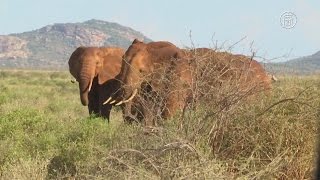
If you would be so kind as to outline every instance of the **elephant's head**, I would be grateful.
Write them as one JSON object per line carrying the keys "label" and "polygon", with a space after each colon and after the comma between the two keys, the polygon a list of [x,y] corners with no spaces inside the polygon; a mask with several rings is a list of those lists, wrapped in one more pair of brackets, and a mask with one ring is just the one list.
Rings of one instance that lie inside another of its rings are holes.
{"label": "elephant's head", "polygon": [[[122,92],[119,99],[111,100],[113,97],[109,98],[105,103],[114,103],[118,105],[125,103],[125,117],[130,111],[131,105],[131,101],[145,83],[146,82],[150,83],[153,90],[157,88],[157,80],[160,79],[155,79],[153,75],[157,73],[161,67],[165,66],[170,65],[172,59],[177,57],[180,49],[168,42],[152,42],[147,44],[139,41],[135,39],[132,44],[125,53],[122,60],[122,64],[120,73],[117,77],[122,84]],[[153,76],[152,82],[149,81],[150,76]]]}
{"label": "elephant's head", "polygon": [[119,71],[121,63],[121,58],[124,53],[123,49],[117,48],[108,48],[86,47],[78,47],[72,54],[68,62],[69,66],[69,70],[72,75],[79,83],[80,96],[81,102],[84,106],[88,105],[88,93],[90,92],[94,78],[98,76],[98,83],[102,84],[108,80],[115,77],[115,76]]}

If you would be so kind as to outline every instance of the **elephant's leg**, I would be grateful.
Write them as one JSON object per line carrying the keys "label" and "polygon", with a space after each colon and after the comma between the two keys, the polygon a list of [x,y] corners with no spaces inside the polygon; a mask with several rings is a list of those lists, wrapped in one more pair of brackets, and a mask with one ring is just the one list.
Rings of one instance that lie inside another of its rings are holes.
{"label": "elephant's leg", "polygon": [[132,124],[133,122],[137,122],[140,120],[138,119],[137,118],[136,114],[137,112],[136,105],[130,101],[131,102],[127,102],[126,104],[122,106],[123,118],[125,122],[125,123]]}
{"label": "elephant's leg", "polygon": [[141,103],[139,102],[140,103],[136,102],[138,103],[134,103],[134,105],[132,105],[132,111],[131,109],[132,114],[136,117],[139,122],[143,122],[144,117],[143,112],[143,108]]}
{"label": "elephant's leg", "polygon": [[89,93],[88,96],[89,102],[88,107],[89,113],[90,115],[94,115],[98,116],[100,115],[99,102],[99,97],[96,89],[92,89]]}
{"label": "elephant's leg", "polygon": [[167,119],[173,116],[174,116],[178,109],[182,107],[184,102],[183,99],[182,97],[181,99],[181,93],[179,96],[179,92],[174,92],[176,93],[170,93],[166,99],[164,106],[164,110],[162,114],[162,117],[165,119]]}
{"label": "elephant's leg", "polygon": [[156,124],[155,125],[156,114],[154,112],[155,108],[155,104],[151,101],[147,99],[143,99],[141,102],[141,105],[139,109],[139,113],[138,116],[141,116],[145,126],[155,126]]}
{"label": "elephant's leg", "polygon": [[107,104],[105,105],[101,105],[100,110],[100,115],[104,118],[108,120],[109,123],[110,118],[110,114],[112,107],[112,105]]}
{"label": "elephant's leg", "polygon": [[154,126],[155,124],[154,122],[155,116],[153,116],[151,107],[149,106],[144,108],[143,109],[143,113],[142,111],[143,115],[144,121],[145,126]]}
{"label": "elephant's leg", "polygon": [[108,104],[103,105],[104,102],[110,97],[111,97],[115,88],[114,83],[116,82],[107,82],[103,84],[98,86],[97,91],[98,96],[99,98],[98,103],[100,116],[108,120],[109,123],[110,118],[110,114],[112,107],[112,105]]}

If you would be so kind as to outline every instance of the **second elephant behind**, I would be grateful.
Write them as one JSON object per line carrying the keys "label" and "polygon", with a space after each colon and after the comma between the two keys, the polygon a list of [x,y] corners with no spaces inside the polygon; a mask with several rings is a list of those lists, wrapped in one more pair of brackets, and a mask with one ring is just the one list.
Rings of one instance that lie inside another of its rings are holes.
{"label": "second elephant behind", "polygon": [[140,42],[139,40],[134,40],[132,44],[128,49],[123,57],[121,71],[117,78],[122,84],[121,88],[122,92],[120,96],[116,97],[112,97],[113,101],[109,100],[104,103],[109,104],[114,104],[119,105],[124,103],[124,119],[129,122],[133,120],[144,121],[145,125],[155,126],[157,117],[166,118],[172,117],[178,110],[182,110],[192,99],[192,86],[193,80],[192,69],[193,67],[188,60],[184,58],[183,53],[180,49],[171,43],[163,41],[147,43]]}

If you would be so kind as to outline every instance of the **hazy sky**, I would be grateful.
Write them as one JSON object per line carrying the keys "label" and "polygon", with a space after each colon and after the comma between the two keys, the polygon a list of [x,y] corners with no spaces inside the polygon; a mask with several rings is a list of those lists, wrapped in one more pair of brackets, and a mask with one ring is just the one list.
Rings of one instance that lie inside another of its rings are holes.
{"label": "hazy sky", "polygon": [[[128,26],[141,32],[153,40],[165,40],[170,41],[179,46],[191,46],[191,42],[189,36],[189,32],[191,31],[193,41],[196,47],[211,46],[217,41],[219,45],[225,44],[226,47],[231,45],[243,38],[246,37],[243,41],[236,45],[233,51],[239,53],[250,54],[250,45],[253,41],[253,50],[257,51],[258,55],[269,59],[285,55],[290,55],[280,60],[284,60],[312,54],[320,50],[320,0],[267,0],[263,1],[253,0],[165,0],[158,1],[154,0],[88,0],[0,0],[0,34],[5,34],[16,33],[33,30],[49,24],[57,23],[76,22],[80,22],[92,19],[98,19],[115,22]],[[281,26],[280,21],[280,17],[285,12],[293,12],[297,18],[297,24],[291,29],[286,29]]]}

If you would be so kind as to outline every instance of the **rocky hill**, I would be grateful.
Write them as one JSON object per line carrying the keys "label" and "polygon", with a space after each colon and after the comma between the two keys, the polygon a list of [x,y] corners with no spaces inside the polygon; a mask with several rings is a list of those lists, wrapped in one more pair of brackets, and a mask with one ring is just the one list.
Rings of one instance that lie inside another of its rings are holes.
{"label": "rocky hill", "polygon": [[280,63],[269,63],[265,64],[266,68],[270,71],[276,74],[289,74],[304,75],[320,73],[320,51],[312,55],[299,58]]}
{"label": "rocky hill", "polygon": [[139,32],[127,27],[114,23],[98,20],[90,20],[82,23],[69,23],[61,24],[63,23],[49,25],[39,29],[27,32],[16,34],[0,35],[0,67],[28,68],[63,69],[67,68],[67,62],[72,52],[79,46],[115,46],[127,48],[135,38],[148,42],[152,41]]}

